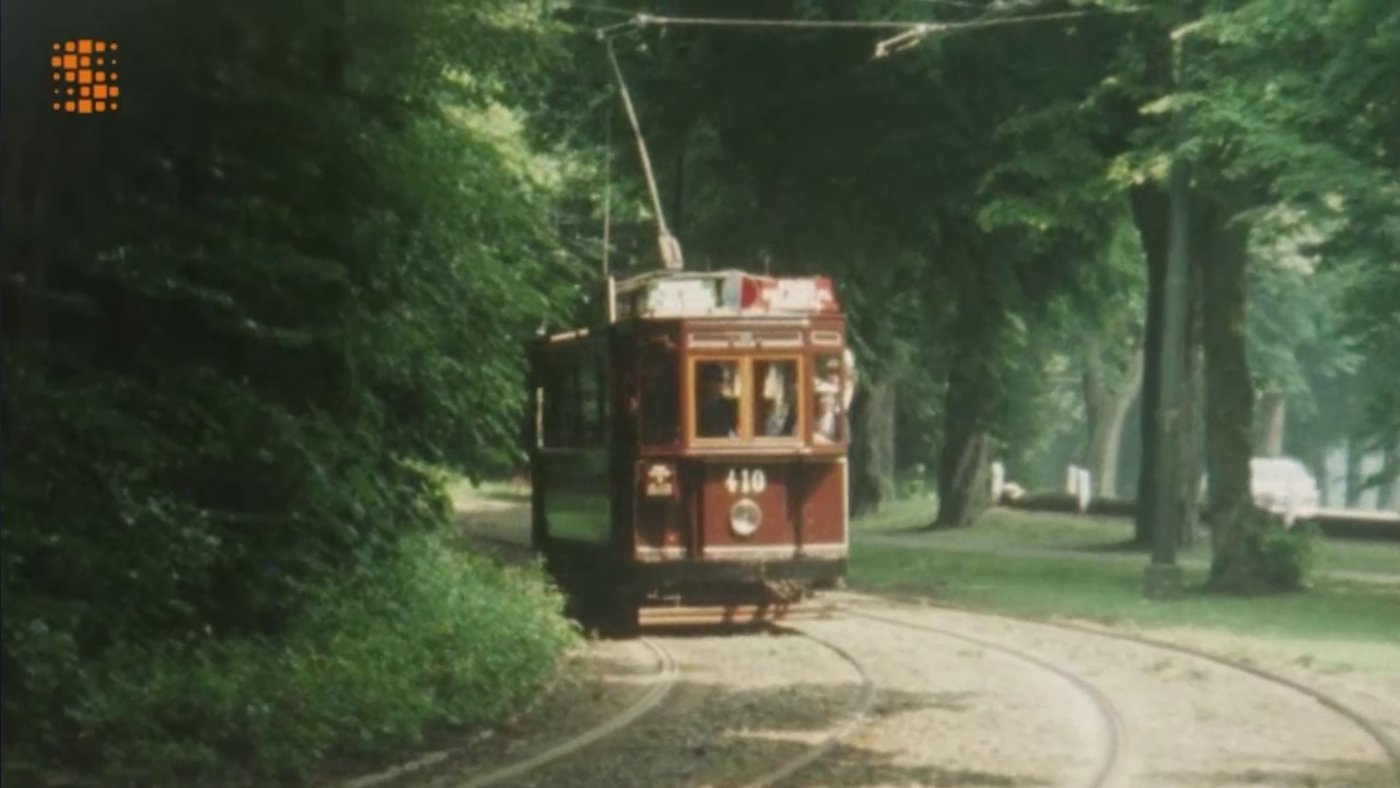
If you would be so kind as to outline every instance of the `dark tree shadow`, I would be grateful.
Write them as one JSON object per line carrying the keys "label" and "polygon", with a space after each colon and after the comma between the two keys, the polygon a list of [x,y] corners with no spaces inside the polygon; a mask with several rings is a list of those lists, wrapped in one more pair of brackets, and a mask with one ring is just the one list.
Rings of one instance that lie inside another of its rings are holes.
{"label": "dark tree shadow", "polygon": [[1214,786],[1225,784],[1261,785],[1276,788],[1369,788],[1394,784],[1395,776],[1388,764],[1380,761],[1363,761],[1347,759],[1327,759],[1309,758],[1296,756],[1273,757],[1266,759],[1272,763],[1268,768],[1233,768],[1222,770],[1199,770],[1187,769],[1159,771],[1150,775],[1173,785],[1178,785],[1184,788]]}
{"label": "dark tree shadow", "polygon": [[[768,689],[733,690],[711,683],[682,681],[673,692],[673,699],[639,723],[568,761],[550,765],[514,783],[521,786],[604,785],[631,788],[659,786],[718,786],[743,784],[809,752],[812,742],[845,719],[857,694],[856,685],[797,684]],[[959,769],[946,764],[907,764],[890,752],[843,743],[826,751],[822,757],[778,784],[789,787],[886,785],[1031,787],[1051,784],[1040,775],[1017,770],[1013,763],[994,771]],[[932,710],[953,716],[974,707],[977,692],[913,692],[880,688],[868,717],[875,725],[905,715]]]}

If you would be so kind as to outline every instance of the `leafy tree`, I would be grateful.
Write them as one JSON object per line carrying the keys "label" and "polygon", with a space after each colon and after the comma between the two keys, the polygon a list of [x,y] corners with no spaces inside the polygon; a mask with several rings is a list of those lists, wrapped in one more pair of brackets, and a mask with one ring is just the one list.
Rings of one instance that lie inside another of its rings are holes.
{"label": "leafy tree", "polygon": [[[545,220],[559,187],[540,174],[551,162],[532,153],[501,101],[524,92],[550,62],[554,35],[529,5],[501,0],[488,2],[146,3],[113,5],[73,1],[6,5],[5,203],[3,504],[5,729],[44,738],[60,749],[64,715],[76,715],[82,664],[118,644],[183,638],[193,633],[279,633],[323,582],[388,554],[403,534],[444,523],[443,501],[423,462],[480,474],[511,462],[522,389],[517,341],[544,317],[569,310],[576,276]],[[76,18],[120,43],[120,84],[132,86],[115,114],[72,118],[33,101],[34,85],[47,85],[48,42],[62,39]]]}

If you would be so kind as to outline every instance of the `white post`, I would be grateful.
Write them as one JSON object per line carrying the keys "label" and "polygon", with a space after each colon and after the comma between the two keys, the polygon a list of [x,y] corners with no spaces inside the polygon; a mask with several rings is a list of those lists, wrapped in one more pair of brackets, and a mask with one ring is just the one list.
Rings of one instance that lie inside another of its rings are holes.
{"label": "white post", "polygon": [[1086,469],[1078,469],[1077,487],[1076,491],[1078,498],[1079,511],[1082,513],[1087,511],[1091,498],[1092,488],[1090,471]]}
{"label": "white post", "polygon": [[994,461],[991,465],[991,490],[992,500],[994,504],[1000,502],[1004,491],[1005,483],[1005,472],[1004,465],[998,461]]}
{"label": "white post", "polygon": [[1077,483],[1078,481],[1077,466],[1071,464],[1067,466],[1066,473],[1065,489],[1066,493],[1073,495],[1077,493]]}

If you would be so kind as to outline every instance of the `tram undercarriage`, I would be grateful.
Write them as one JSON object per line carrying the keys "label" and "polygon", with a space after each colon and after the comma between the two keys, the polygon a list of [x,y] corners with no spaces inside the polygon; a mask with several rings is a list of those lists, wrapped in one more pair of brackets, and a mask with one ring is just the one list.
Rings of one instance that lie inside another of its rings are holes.
{"label": "tram undercarriage", "polygon": [[846,559],[791,559],[780,561],[681,561],[662,563],[636,563],[592,553],[568,549],[546,551],[548,567],[569,600],[570,615],[588,627],[609,635],[628,636],[643,628],[672,626],[747,625],[826,615],[831,607],[814,601],[814,592],[841,586],[846,571]]}

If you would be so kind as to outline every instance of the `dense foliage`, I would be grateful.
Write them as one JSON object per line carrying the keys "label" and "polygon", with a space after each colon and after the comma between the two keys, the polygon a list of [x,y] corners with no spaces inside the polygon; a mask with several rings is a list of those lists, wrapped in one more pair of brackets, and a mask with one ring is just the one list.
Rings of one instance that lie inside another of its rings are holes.
{"label": "dense foliage", "polygon": [[[421,462],[475,474],[498,472],[514,463],[522,389],[518,343],[544,320],[569,312],[577,276],[547,218],[569,186],[569,162],[535,154],[519,126],[557,39],[522,3],[357,1],[304,3],[26,3],[5,5],[4,463],[4,728],[6,737],[57,755],[94,724],[111,734],[113,708],[91,709],[101,698],[136,702],[111,682],[144,682],[135,673],[107,674],[127,649],[160,649],[190,637],[294,637],[331,583],[394,559],[405,535],[435,530],[446,521],[445,498]],[[48,42],[70,37],[73,18],[120,44],[121,111],[88,119],[53,113],[34,91],[48,82]],[[170,681],[203,681],[191,666],[179,664]],[[490,648],[533,637],[528,625]],[[412,610],[423,594],[394,601]]]}

